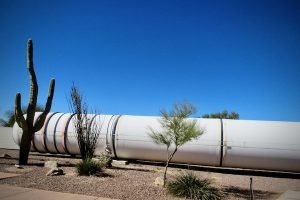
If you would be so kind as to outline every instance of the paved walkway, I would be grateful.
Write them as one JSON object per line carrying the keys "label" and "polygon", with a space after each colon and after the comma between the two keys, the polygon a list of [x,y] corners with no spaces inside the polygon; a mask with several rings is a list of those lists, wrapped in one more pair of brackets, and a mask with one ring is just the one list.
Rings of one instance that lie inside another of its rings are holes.
{"label": "paved walkway", "polygon": [[289,190],[287,191],[280,196],[277,200],[300,200],[300,191],[293,191]]}
{"label": "paved walkway", "polygon": [[18,176],[21,174],[7,173],[0,172],[0,180],[3,179],[13,177]]}
{"label": "paved walkway", "polygon": [[75,194],[56,192],[48,191],[35,189],[18,187],[14,186],[6,185],[1,185],[0,183],[0,199],[3,200],[29,200],[27,199],[34,200],[42,200],[40,199],[47,200],[54,200],[52,199],[59,200],[111,200],[111,199],[99,197],[90,196]]}

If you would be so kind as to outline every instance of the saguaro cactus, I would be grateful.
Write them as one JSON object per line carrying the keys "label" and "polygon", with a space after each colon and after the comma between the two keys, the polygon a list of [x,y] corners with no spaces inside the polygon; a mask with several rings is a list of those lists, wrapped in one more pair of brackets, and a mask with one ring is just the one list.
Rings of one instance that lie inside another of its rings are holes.
{"label": "saguaro cactus", "polygon": [[23,114],[21,107],[21,94],[19,93],[16,94],[15,103],[15,120],[21,128],[22,128],[23,132],[20,145],[19,158],[19,165],[26,165],[28,161],[28,157],[31,146],[31,142],[33,138],[34,133],[38,131],[42,128],[47,115],[50,112],[54,92],[55,84],[55,80],[53,79],[51,80],[46,104],[44,111],[42,113],[34,123],[35,112],[37,103],[38,90],[38,86],[36,77],[33,65],[33,49],[32,40],[29,38],[27,46],[27,67],[29,71],[30,77],[30,92],[29,101],[27,109],[27,115],[26,120]]}

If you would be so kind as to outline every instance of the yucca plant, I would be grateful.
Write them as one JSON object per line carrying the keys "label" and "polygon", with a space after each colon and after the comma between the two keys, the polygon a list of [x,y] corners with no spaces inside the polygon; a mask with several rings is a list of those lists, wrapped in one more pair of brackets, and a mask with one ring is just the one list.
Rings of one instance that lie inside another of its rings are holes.
{"label": "yucca plant", "polygon": [[94,175],[98,176],[101,175],[102,171],[102,170],[104,166],[103,164],[90,158],[86,158],[88,159],[81,160],[77,165],[76,163],[76,170],[79,176],[80,175],[87,176]]}
{"label": "yucca plant", "polygon": [[167,189],[170,194],[177,197],[181,197],[189,199],[212,200],[216,200],[221,199],[222,195],[218,188],[213,187],[211,181],[208,179],[201,179],[196,176],[193,172],[186,172],[188,173],[181,174],[176,177],[174,181],[170,181],[167,185]]}

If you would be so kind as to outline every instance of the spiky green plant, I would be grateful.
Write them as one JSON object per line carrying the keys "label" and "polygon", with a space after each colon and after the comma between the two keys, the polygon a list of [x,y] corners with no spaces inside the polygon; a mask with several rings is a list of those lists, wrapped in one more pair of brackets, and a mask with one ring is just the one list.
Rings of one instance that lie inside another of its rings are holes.
{"label": "spiky green plant", "polygon": [[91,158],[87,158],[83,160],[82,160],[77,164],[76,165],[76,170],[79,176],[80,175],[86,176],[95,175],[100,175],[104,166],[104,164],[100,162],[96,161]]}
{"label": "spiky green plant", "polygon": [[168,192],[174,196],[179,197],[187,198],[187,199],[208,200],[218,200],[222,197],[221,193],[217,188],[213,187],[211,181],[208,179],[201,179],[196,176],[195,176],[193,172],[187,172],[176,177],[175,180],[168,183],[167,188]]}
{"label": "spiky green plant", "polygon": [[100,162],[105,168],[109,168],[113,165],[111,165],[112,162],[112,158],[111,154],[110,154],[105,151],[106,152],[100,153],[101,154],[94,157],[98,160],[99,160],[99,164]]}
{"label": "spiky green plant", "polygon": [[38,85],[37,80],[34,69],[33,62],[33,47],[32,40],[29,38],[27,46],[27,67],[29,71],[30,77],[30,93],[26,119],[23,114],[21,106],[21,94],[19,93],[16,94],[15,103],[15,120],[19,126],[23,131],[20,145],[19,158],[19,165],[26,165],[28,161],[28,157],[31,145],[32,140],[35,132],[39,131],[43,126],[47,115],[50,111],[53,97],[54,93],[55,83],[54,79],[51,80],[49,88],[47,100],[45,108],[41,115],[37,118],[35,122],[34,121],[35,114],[37,102],[38,90]]}

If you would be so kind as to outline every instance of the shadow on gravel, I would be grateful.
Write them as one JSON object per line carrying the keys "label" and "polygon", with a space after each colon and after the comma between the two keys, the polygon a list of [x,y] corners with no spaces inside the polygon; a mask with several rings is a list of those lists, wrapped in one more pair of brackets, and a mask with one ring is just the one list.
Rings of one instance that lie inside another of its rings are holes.
{"label": "shadow on gravel", "polygon": [[42,153],[30,152],[31,157],[32,156],[43,157],[45,157],[43,156],[48,157],[62,158],[75,159],[81,159],[81,157],[80,156],[64,154],[58,154]]}
{"label": "shadow on gravel", "polygon": [[74,167],[77,165],[73,163],[58,163],[58,166],[61,167]]}
{"label": "shadow on gravel", "polygon": [[[214,172],[226,174],[240,175],[257,176],[270,177],[279,178],[300,179],[300,173],[285,172],[275,171],[270,171],[260,170],[250,169],[230,168],[217,167],[209,166],[192,165],[184,164],[172,163],[168,166],[184,169],[199,171]],[[130,160],[130,163],[139,164],[149,165],[160,166],[164,166],[166,165],[162,162],[148,161],[136,160]]]}
{"label": "shadow on gravel", "polygon": [[[3,163],[1,159],[0,161],[0,164],[9,165],[14,165],[18,163],[18,159],[8,159],[11,161],[3,160]],[[40,162],[37,162],[29,161],[27,165],[30,166],[40,166],[38,167],[42,166],[43,168],[44,164],[45,163]],[[12,162],[13,161],[15,162]]]}
{"label": "shadow on gravel", "polygon": [[[11,161],[5,160],[0,159],[0,164],[7,165],[14,165],[18,163],[18,159],[8,159]],[[44,167],[44,161],[38,161],[30,160],[27,165],[30,166]],[[59,160],[58,162],[58,167],[74,167],[77,165],[73,163],[61,163]]]}
{"label": "shadow on gravel", "polygon": [[99,173],[98,173],[94,175],[91,176],[93,176],[106,178],[107,177],[112,178],[116,176],[113,175],[105,172],[101,172]]}
{"label": "shadow on gravel", "polygon": [[[249,189],[239,188],[241,187],[228,186],[226,186],[222,188],[222,192],[223,192],[225,197],[229,197],[230,196],[235,198],[250,199],[250,193]],[[278,194],[277,193],[265,191],[258,190],[254,190],[253,192],[254,196],[254,199],[269,199],[274,196]]]}
{"label": "shadow on gravel", "polygon": [[0,159],[0,164],[7,165],[13,165],[17,163],[17,160],[11,160],[13,159],[8,160]]}
{"label": "shadow on gravel", "polygon": [[144,169],[136,168],[122,167],[113,166],[112,168],[111,166],[111,169],[118,170],[122,170],[127,171],[128,170],[137,171],[148,172],[155,173],[155,171],[154,170]]}
{"label": "shadow on gravel", "polygon": [[5,160],[3,161],[8,160],[18,160],[18,158],[10,157],[12,158],[0,158],[0,160]]}

